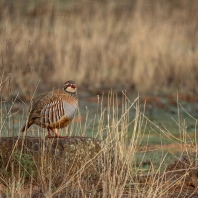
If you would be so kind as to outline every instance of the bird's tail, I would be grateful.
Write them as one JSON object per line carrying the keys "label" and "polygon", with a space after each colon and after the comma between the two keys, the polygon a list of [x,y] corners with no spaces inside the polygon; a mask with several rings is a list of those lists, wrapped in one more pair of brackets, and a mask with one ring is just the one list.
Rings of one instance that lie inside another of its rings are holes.
{"label": "bird's tail", "polygon": [[35,121],[31,120],[29,121],[25,124],[21,130],[21,132],[23,132],[27,130],[34,122]]}

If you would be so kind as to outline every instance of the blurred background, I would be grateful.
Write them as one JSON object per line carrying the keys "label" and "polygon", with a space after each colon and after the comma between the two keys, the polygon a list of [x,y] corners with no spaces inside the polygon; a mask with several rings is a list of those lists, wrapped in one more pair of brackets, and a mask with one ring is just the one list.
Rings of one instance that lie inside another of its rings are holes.
{"label": "blurred background", "polygon": [[28,97],[32,95],[37,88],[38,92],[50,90],[55,87],[60,86],[67,80],[71,79],[75,80],[79,88],[89,91],[103,90],[112,88],[116,90],[133,90],[142,92],[169,93],[181,93],[195,95],[198,91],[198,5],[197,0],[145,0],[51,0],[35,0],[33,1],[21,0],[14,1],[10,0],[0,0],[0,24],[1,46],[0,44],[1,60],[0,68],[1,74],[1,81],[5,81],[0,93],[5,97],[9,94],[14,96],[18,93],[24,97]]}
{"label": "blurred background", "polygon": [[[41,93],[49,91],[54,88],[61,87],[65,81],[72,79],[77,83],[81,115],[77,117],[75,122],[86,121],[87,110],[91,119],[97,114],[99,102],[103,101],[103,107],[108,109],[109,100],[108,96],[110,88],[116,93],[120,110],[122,105],[122,91],[126,91],[127,96],[131,102],[139,95],[142,111],[156,125],[164,124],[172,133],[178,134],[178,124],[174,121],[185,117],[185,127],[193,136],[195,127],[194,122],[198,115],[198,22],[198,5],[197,0],[77,0],[14,0],[0,0],[0,7],[0,44],[0,87],[1,109],[6,112],[4,120],[13,118],[17,131],[20,127],[19,120],[23,109],[27,109],[30,100]],[[130,112],[130,119],[134,119],[135,109]],[[10,131],[9,121],[8,125],[4,131]],[[184,109],[178,110],[180,103]],[[23,124],[28,116],[24,116]],[[151,128],[148,123],[148,133]],[[155,141],[159,141],[158,135]],[[192,116],[191,118],[186,112]]]}

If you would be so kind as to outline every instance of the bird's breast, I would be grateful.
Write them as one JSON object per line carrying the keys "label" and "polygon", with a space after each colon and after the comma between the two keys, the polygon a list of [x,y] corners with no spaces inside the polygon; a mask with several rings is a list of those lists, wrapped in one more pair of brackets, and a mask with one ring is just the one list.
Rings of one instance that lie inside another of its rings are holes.
{"label": "bird's breast", "polygon": [[77,103],[72,103],[72,104],[65,101],[63,101],[63,107],[65,116],[69,119],[72,119],[74,117],[78,107]]}

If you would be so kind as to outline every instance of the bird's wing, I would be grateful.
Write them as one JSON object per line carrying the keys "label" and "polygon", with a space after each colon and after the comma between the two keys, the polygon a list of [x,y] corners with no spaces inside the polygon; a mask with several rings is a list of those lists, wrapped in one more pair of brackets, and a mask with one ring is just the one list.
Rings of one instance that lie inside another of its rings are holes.
{"label": "bird's wing", "polygon": [[33,101],[31,105],[30,106],[30,111],[29,109],[30,115],[29,120],[39,118],[43,121],[44,118],[47,122],[47,118],[48,118],[48,122],[52,121],[56,121],[58,117],[62,117],[64,115],[63,106],[63,101],[61,97],[62,96],[57,95],[56,92],[48,92],[48,93],[41,95]]}
{"label": "bird's wing", "polygon": [[70,120],[73,118],[76,112],[78,107],[78,103],[77,100],[61,91],[62,90],[56,90],[42,95],[33,101],[32,108],[30,112],[30,118],[29,120],[33,119],[34,121],[35,119],[39,120],[40,124],[45,126],[49,124],[53,124],[60,121],[63,116],[67,119]]}
{"label": "bird's wing", "polygon": [[40,111],[40,121],[41,123],[46,125],[55,123],[61,120],[61,119],[65,114],[64,110],[63,101],[61,97],[58,98],[52,101],[49,101],[47,104],[45,101],[45,104]]}

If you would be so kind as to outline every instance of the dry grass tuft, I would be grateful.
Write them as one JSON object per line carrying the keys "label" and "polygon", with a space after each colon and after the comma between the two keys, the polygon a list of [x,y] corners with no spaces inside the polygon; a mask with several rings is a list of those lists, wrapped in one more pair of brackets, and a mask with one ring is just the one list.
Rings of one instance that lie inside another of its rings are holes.
{"label": "dry grass tuft", "polygon": [[[140,144],[144,134],[144,129],[147,122],[152,122],[140,111],[139,98],[133,101],[129,100],[123,92],[122,101],[122,111],[118,111],[118,99],[116,94],[109,92],[108,101],[104,108],[101,98],[101,103],[98,103],[98,108],[93,127],[93,133],[96,132],[96,137],[101,140],[101,150],[89,160],[81,160],[81,165],[74,171],[68,172],[67,164],[62,163],[62,166],[56,166],[61,160],[51,153],[53,152],[47,152],[46,148],[51,148],[50,140],[45,142],[46,146],[43,145],[41,154],[35,161],[29,153],[24,154],[23,149],[19,150],[12,149],[7,164],[2,157],[6,153],[1,153],[0,162],[1,162],[0,175],[0,190],[1,196],[14,197],[45,197],[49,198],[68,197],[144,197],[152,198],[163,197],[177,197],[197,195],[196,186],[197,172],[196,155],[192,158],[180,157],[174,164],[169,165],[167,169],[163,169],[166,158],[166,153],[160,158],[157,167],[150,160],[149,167],[145,168],[143,166],[145,154],[141,151],[141,164],[136,164]],[[189,156],[194,151],[196,151],[196,144],[187,144],[188,135],[181,119],[178,124],[181,137],[177,139],[182,146],[181,153],[185,152]],[[168,131],[160,128],[153,123],[153,128],[160,133],[160,138],[170,138],[174,142],[176,138]],[[2,135],[5,128],[4,123],[5,118],[11,126],[13,124],[9,121],[10,113],[7,117],[5,112],[1,111],[1,116],[4,120],[0,122],[1,131]],[[135,111],[135,116],[130,118],[129,114],[131,111]],[[87,123],[81,131],[86,134]],[[72,131],[77,135],[80,131]],[[41,128],[39,130],[40,134],[42,134]],[[131,139],[127,138],[132,134]]]}

